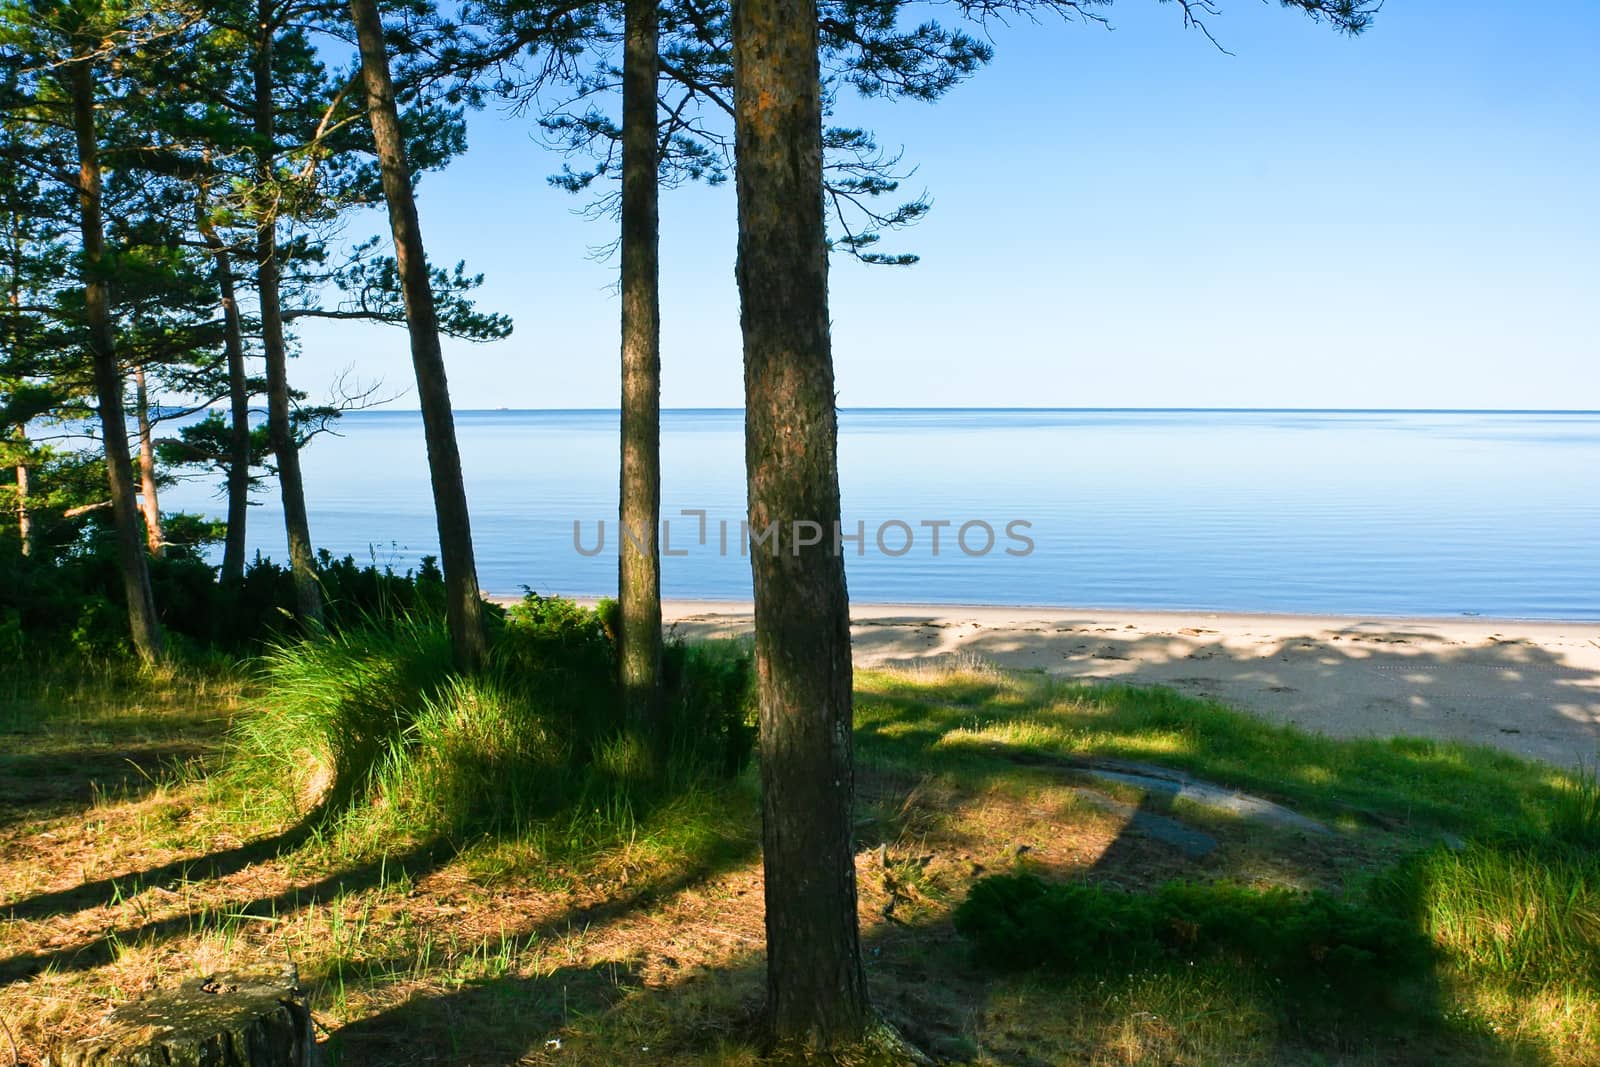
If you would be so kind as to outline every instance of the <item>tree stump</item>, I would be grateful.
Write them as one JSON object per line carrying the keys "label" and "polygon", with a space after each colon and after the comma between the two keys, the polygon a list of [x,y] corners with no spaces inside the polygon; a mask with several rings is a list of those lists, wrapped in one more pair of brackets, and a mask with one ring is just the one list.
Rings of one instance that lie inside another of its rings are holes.
{"label": "tree stump", "polygon": [[61,1067],[315,1067],[316,1048],[309,1010],[293,970],[283,976],[228,974],[193,979],[174,989],[113,1010],[99,1033],[66,1044],[55,1061]]}

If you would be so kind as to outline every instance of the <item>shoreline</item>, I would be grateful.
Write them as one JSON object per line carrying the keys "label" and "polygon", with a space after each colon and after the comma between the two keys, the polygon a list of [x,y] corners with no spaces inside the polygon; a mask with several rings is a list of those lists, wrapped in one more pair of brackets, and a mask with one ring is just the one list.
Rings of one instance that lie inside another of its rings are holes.
{"label": "shoreline", "polygon": [[[1600,618],[1552,618],[1459,613],[1447,615],[1410,614],[1405,615],[1275,611],[1246,611],[1222,609],[1133,607],[1036,604],[1008,604],[939,602],[851,601],[851,620],[869,620],[895,616],[943,616],[974,613],[988,617],[1048,621],[1060,618],[1114,618],[1249,620],[1264,623],[1317,623],[1367,625],[1468,626],[1485,625],[1500,629],[1508,627],[1544,629],[1593,629],[1595,639],[1600,641]],[[753,599],[674,597],[662,599],[664,621],[697,615],[750,615],[754,610]],[[483,599],[506,607],[521,601],[522,595],[483,593]],[[596,606],[605,596],[552,594],[587,607]]]}
{"label": "shoreline", "polygon": [[[939,669],[954,664],[986,663],[1086,683],[1156,685],[1216,701],[1274,722],[1334,736],[1408,736],[1483,744],[1568,767],[1600,765],[1600,621],[1514,620],[1474,616],[1388,617],[1010,606],[853,603],[851,635],[857,668]],[[689,640],[744,637],[754,625],[750,600],[663,600],[663,620],[673,632]],[[597,598],[575,598],[591,606]]]}

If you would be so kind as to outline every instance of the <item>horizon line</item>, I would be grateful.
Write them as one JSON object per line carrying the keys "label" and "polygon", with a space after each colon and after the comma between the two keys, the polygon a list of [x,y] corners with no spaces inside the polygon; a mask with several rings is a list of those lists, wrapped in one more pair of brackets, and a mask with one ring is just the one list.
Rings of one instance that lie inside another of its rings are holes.
{"label": "horizon line", "polygon": [[[1520,408],[1322,407],[1189,407],[950,405],[906,406],[865,405],[837,407],[840,413],[904,412],[1089,413],[1364,414],[1600,415],[1600,409]],[[489,408],[454,408],[456,414],[547,413],[556,414],[611,414],[620,412],[619,407],[497,407]],[[744,411],[743,406],[686,406],[660,408],[661,413],[735,413]],[[420,408],[385,407],[346,412],[345,415],[420,413]]]}

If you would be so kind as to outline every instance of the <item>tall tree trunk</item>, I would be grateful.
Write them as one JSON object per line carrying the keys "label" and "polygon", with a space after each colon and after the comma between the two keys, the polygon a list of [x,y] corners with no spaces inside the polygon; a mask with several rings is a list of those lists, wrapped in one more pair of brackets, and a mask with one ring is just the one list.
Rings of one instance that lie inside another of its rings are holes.
{"label": "tall tree trunk", "polygon": [[[298,444],[291,421],[286,344],[282,315],[275,212],[270,212],[258,223],[256,249],[258,287],[267,387],[269,440],[277,463],[291,567],[299,615],[303,623],[320,626],[323,618],[323,599],[315,572]],[[257,179],[267,188],[276,180],[274,143],[275,117],[272,89],[272,57],[276,15],[273,0],[259,0],[256,51],[253,68]]]}
{"label": "tall tree trunk", "polygon": [[156,482],[156,467],[145,370],[141,364],[134,368],[136,416],[139,444],[140,498],[149,553],[158,559],[164,555],[164,537],[160,514],[158,489]]}
{"label": "tall tree trunk", "polygon": [[378,153],[407,318],[408,331],[423,420],[446,589],[447,616],[456,664],[466,672],[477,668],[488,654],[481,599],[476,573],[469,514],[430,279],[392,83],[377,0],[349,0],[358,39],[370,120]]}
{"label": "tall tree trunk", "polygon": [[[27,462],[29,442],[25,426],[17,426],[14,435],[19,451],[19,457],[15,467],[15,473],[20,552],[24,556],[32,555],[32,516],[29,502],[30,474]],[[16,236],[17,218],[13,215],[10,280],[8,303],[11,310],[12,351],[20,350],[20,328],[17,321],[20,315],[21,294],[20,287],[21,261],[20,246]]]}
{"label": "tall tree trunk", "polygon": [[230,440],[227,485],[227,528],[220,578],[223,583],[238,582],[244,577],[247,519],[249,504],[249,474],[251,455],[249,416],[249,390],[246,370],[242,327],[230,257],[224,244],[201,208],[199,228],[216,265],[221,309],[223,313],[225,347],[228,370],[230,410]]}
{"label": "tall tree trunk", "polygon": [[116,358],[108,288],[102,273],[104,238],[101,198],[101,181],[94,108],[94,75],[87,58],[71,62],[68,76],[72,97],[75,135],[80,167],[78,186],[85,278],[84,294],[94,378],[105,453],[118,556],[128,610],[131,637],[138,655],[147,662],[158,659],[164,649],[149,578],[144,543],[132,480],[132,464],[122,399],[124,382]]}
{"label": "tall tree trunk", "polygon": [[[839,511],[834,380],[829,331],[825,221],[823,213],[821,103],[816,0],[736,0],[734,31],[739,284],[744,354],[749,523],[758,532],[776,522],[782,540],[751,549],[755,602],[755,642],[760,723],[769,1016],[775,1039],[828,1050],[859,1040],[873,1019],[860,957],[853,841],[852,667],[847,593],[842,555],[833,548]],[[795,538],[795,523],[817,523],[822,536]]]}
{"label": "tall tree trunk", "polygon": [[659,14],[656,0],[626,0],[623,84],[621,243],[621,375],[619,520],[622,530],[633,533],[619,536],[620,678],[630,726],[660,747],[665,741],[660,715],[660,676],[662,651],[661,578],[658,536],[660,513],[660,358],[657,97]]}
{"label": "tall tree trunk", "polygon": [[23,556],[31,556],[33,547],[32,516],[30,502],[30,472],[27,462],[26,454],[29,444],[25,428],[18,427],[15,434],[20,454],[15,467],[17,515],[19,531],[20,551]]}

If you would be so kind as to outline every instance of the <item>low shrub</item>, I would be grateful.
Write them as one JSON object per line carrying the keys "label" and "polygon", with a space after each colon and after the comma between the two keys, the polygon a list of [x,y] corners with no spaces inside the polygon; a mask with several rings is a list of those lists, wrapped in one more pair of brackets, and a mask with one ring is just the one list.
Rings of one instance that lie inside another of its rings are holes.
{"label": "low shrub", "polygon": [[397,759],[419,719],[446,683],[452,671],[451,647],[445,627],[436,620],[404,618],[323,634],[278,645],[264,655],[262,673],[267,705],[263,713],[244,719],[237,734],[236,772],[252,783],[262,785],[292,811],[304,813],[319,806],[331,813],[346,810],[371,790],[377,770]]}
{"label": "low shrub", "polygon": [[1206,884],[1170,882],[1151,893],[1137,893],[1085,883],[1052,883],[1028,874],[990,876],[976,883],[953,917],[958,931],[971,942],[980,964],[1005,970],[1042,969],[1076,973],[1211,960],[1257,969],[1286,984],[1338,987],[1357,997],[1380,980],[1410,978],[1426,972],[1432,954],[1429,944],[1403,916],[1320,892],[1304,893],[1282,888],[1258,889],[1228,883]]}
{"label": "low shrub", "polygon": [[723,776],[734,776],[748,763],[756,743],[753,661],[747,642],[725,640],[691,644],[673,640],[665,646],[663,658],[664,707],[672,766],[697,773],[708,772]]}
{"label": "low shrub", "polygon": [[[0,634],[15,658],[38,659],[132,657],[123,587],[110,539],[96,536],[58,558],[24,556],[13,546],[0,545]],[[163,557],[148,560],[153,595],[162,626],[177,648],[252,654],[296,634],[294,582],[288,569],[258,555],[239,582],[220,583],[215,569],[191,549],[173,545]],[[415,572],[355,563],[354,557],[336,558],[323,550],[313,564],[326,601],[325,624],[331,630],[364,626],[373,618],[443,617],[444,580],[435,559],[426,556]]]}
{"label": "low shrub", "polygon": [[281,811],[333,822],[358,838],[511,833],[568,805],[612,813],[606,824],[628,822],[635,802],[650,804],[700,779],[735,774],[751,751],[749,652],[735,644],[667,646],[664,702],[672,745],[666,776],[640,773],[655,764],[623,730],[612,640],[600,610],[532,595],[494,621],[488,668],[465,678],[454,672],[445,622],[435,614],[380,618],[277,644],[262,658],[266,708],[243,722],[236,734],[235,778],[276,797]]}

